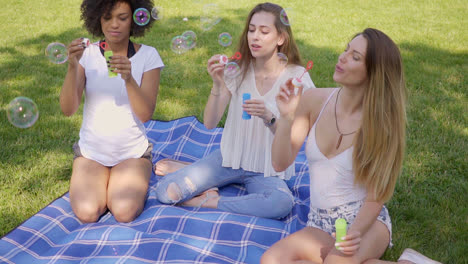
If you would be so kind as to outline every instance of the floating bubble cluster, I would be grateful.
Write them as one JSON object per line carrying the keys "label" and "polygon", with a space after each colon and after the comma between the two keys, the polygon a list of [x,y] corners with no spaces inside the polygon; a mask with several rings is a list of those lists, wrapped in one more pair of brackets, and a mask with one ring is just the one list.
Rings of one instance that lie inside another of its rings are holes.
{"label": "floating bubble cluster", "polygon": [[144,8],[140,8],[136,9],[133,15],[133,19],[136,24],[140,26],[144,26],[148,24],[150,20],[150,14],[148,10]]}
{"label": "floating bubble cluster", "polygon": [[185,42],[183,37],[181,36],[174,36],[176,37],[172,38],[171,45],[171,49],[174,53],[179,54],[185,53],[187,51]]}
{"label": "floating bubble cluster", "polygon": [[227,32],[222,32],[218,37],[218,42],[221,46],[226,47],[230,46],[232,43],[232,36]]}
{"label": "floating bubble cluster", "polygon": [[186,31],[181,35],[176,36],[172,39],[171,44],[171,50],[177,54],[181,54],[184,53],[189,50],[194,48],[196,46],[197,36],[195,32],[190,30],[187,31]]}
{"label": "floating bubble cluster", "polygon": [[278,53],[277,54],[280,64],[285,65],[287,65],[288,61],[288,57],[284,54],[280,52]]}
{"label": "floating bubble cluster", "polygon": [[183,40],[184,38],[186,48],[189,49],[195,48],[196,44],[197,37],[195,32],[188,30],[190,31],[185,31],[182,35]]}
{"label": "floating bubble cluster", "polygon": [[27,128],[32,126],[37,120],[39,115],[39,110],[38,112],[37,105],[32,100],[26,97],[16,97],[11,101],[7,107],[7,116],[10,123],[15,126],[19,128]]}
{"label": "floating bubble cluster", "polygon": [[56,64],[60,64],[64,63],[68,60],[67,49],[65,45],[61,43],[55,42],[51,43],[46,47],[45,54],[49,61]]}
{"label": "floating bubble cluster", "polygon": [[235,78],[240,73],[240,69],[239,65],[235,62],[231,61],[226,64],[224,70],[224,75],[229,78]]}
{"label": "floating bubble cluster", "polygon": [[221,17],[219,15],[220,13],[218,5],[213,3],[212,3],[204,5],[202,11],[202,16],[200,17],[201,27],[203,30],[207,31],[209,30],[221,21]]}
{"label": "floating bubble cluster", "polygon": [[288,17],[288,13],[292,10],[288,8],[284,8],[286,9],[281,10],[280,14],[280,18],[281,22],[282,23],[286,26],[290,26],[291,25],[291,21],[289,15]]}
{"label": "floating bubble cluster", "polygon": [[151,17],[155,20],[161,20],[163,18],[162,13],[162,8],[160,7],[153,7],[153,8],[151,12]]}

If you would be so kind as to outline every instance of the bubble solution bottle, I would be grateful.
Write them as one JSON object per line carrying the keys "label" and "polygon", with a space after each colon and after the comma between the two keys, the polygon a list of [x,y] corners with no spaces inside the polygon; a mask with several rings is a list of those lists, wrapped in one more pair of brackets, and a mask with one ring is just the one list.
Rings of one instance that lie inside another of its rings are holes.
{"label": "bubble solution bottle", "polygon": [[[110,61],[110,57],[113,56],[113,52],[110,50],[108,50],[104,52],[104,55],[106,59],[106,61]],[[109,65],[108,67],[108,76],[112,78],[112,77],[116,77],[117,75],[118,74],[112,71],[114,68],[111,69]]]}
{"label": "bubble solution bottle", "polygon": [[[251,94],[249,93],[243,93],[243,104],[244,104],[246,100],[250,100],[251,98]],[[251,115],[249,114],[245,111],[243,111],[242,115],[242,119],[247,120],[251,119]]]}
{"label": "bubble solution bottle", "polygon": [[[346,236],[347,228],[347,224],[346,220],[342,218],[338,218],[335,222],[336,236],[336,243],[339,243],[343,241],[342,238],[342,237]],[[337,248],[338,250],[338,247]]]}

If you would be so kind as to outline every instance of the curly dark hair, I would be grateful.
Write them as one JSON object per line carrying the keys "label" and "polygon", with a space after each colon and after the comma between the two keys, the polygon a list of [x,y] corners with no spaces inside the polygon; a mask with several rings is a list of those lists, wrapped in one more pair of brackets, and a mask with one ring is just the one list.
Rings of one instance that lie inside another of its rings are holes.
{"label": "curly dark hair", "polygon": [[[102,16],[109,14],[118,2],[123,2],[128,3],[131,8],[132,14],[133,16],[134,11],[139,8],[144,8],[150,12],[152,11],[153,6],[153,2],[150,0],[84,0],[81,6],[81,18],[84,22],[84,26],[93,36],[100,37],[104,36],[102,29],[100,20]],[[132,18],[132,23],[130,32],[130,36],[139,37],[144,36],[145,32],[151,27],[154,21],[151,18],[148,24],[144,26],[140,26],[135,23]]]}

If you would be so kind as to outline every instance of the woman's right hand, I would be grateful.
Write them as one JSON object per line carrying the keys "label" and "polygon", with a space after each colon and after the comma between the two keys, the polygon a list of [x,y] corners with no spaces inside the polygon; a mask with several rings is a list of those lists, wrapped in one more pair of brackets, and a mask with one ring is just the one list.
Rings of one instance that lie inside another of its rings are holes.
{"label": "woman's right hand", "polygon": [[294,119],[295,112],[298,106],[303,90],[303,86],[298,87],[297,93],[295,93],[295,88],[292,83],[292,79],[288,79],[283,85],[281,85],[279,93],[276,97],[276,101],[278,109],[280,113],[281,118],[286,118],[290,120]]}
{"label": "woman's right hand", "polygon": [[219,62],[220,57],[221,55],[220,54],[216,54],[209,59],[207,65],[207,70],[211,77],[212,77],[214,85],[215,85],[219,87],[224,83],[224,69],[225,65]]}
{"label": "woman's right hand", "polygon": [[78,65],[85,48],[82,46],[81,41],[82,43],[82,38],[79,38],[74,40],[69,44],[68,49],[68,57],[69,65],[72,66],[76,66]]}

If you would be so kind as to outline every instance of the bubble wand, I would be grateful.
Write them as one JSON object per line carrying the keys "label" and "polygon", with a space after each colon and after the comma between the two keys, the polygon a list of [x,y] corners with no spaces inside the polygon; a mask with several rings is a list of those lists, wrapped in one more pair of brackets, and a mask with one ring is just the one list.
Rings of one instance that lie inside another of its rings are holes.
{"label": "bubble wand", "polygon": [[[93,43],[92,44],[88,38],[82,38],[81,46],[82,45],[84,49],[85,48],[89,47],[90,45],[94,45],[98,46],[102,49],[104,50],[104,54],[106,61],[106,62],[110,61],[110,57],[114,56],[112,50],[110,50],[108,44],[104,41],[100,42],[99,44]],[[118,76],[117,73],[113,72],[114,68],[111,69],[109,64],[107,64],[108,72],[108,76],[112,78]]]}
{"label": "bubble wand", "polygon": [[225,55],[221,55],[219,59],[219,63],[222,64],[226,64],[230,61],[228,60],[240,60],[242,57],[241,53],[238,50],[234,55],[229,58]]}
{"label": "bubble wand", "polygon": [[302,86],[302,80],[301,80],[305,73],[312,69],[313,65],[313,61],[311,60],[312,61],[308,61],[307,65],[305,70],[299,78],[294,78],[292,81],[292,83],[295,88],[295,93],[297,93],[296,88],[298,89],[298,88]]}

